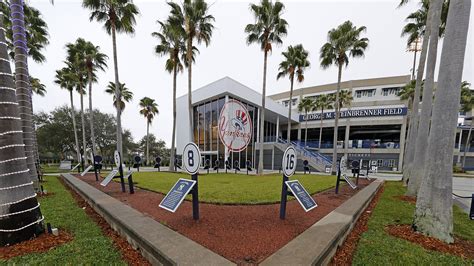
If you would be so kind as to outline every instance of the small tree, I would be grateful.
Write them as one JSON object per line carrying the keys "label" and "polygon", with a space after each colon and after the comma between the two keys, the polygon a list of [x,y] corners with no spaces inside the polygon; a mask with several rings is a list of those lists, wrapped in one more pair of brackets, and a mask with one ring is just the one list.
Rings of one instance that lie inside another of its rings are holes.
{"label": "small tree", "polygon": [[145,97],[140,100],[139,106],[143,109],[140,110],[140,114],[144,116],[146,118],[147,124],[147,132],[146,139],[147,137],[146,152],[146,164],[149,164],[149,127],[153,120],[155,116],[159,114],[158,106],[154,99],[148,98],[149,97]]}
{"label": "small tree", "polygon": [[[316,107],[315,103],[316,102],[309,98],[302,98],[298,105],[298,110],[301,114],[302,112],[304,113],[306,118],[305,121],[305,148],[307,145],[307,132],[308,126],[307,128],[308,117],[308,113],[314,111]],[[288,135],[288,141],[290,141],[290,137]],[[291,131],[288,131],[288,134],[290,134]]]}

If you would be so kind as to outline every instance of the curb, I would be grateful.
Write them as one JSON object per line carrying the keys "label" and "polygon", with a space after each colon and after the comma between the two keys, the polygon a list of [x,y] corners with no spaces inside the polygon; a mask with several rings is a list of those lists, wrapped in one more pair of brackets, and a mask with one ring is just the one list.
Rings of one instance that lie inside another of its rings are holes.
{"label": "curb", "polygon": [[337,249],[344,241],[352,229],[361,214],[366,208],[385,181],[377,179],[323,218],[269,257],[263,261],[260,265],[325,265],[329,264]]}
{"label": "curb", "polygon": [[137,248],[147,260],[154,265],[236,265],[221,256],[185,237],[136,210],[86,183],[70,174],[61,174],[62,177],[66,184],[79,194],[92,208],[108,222],[110,226],[129,242],[136,250]]}

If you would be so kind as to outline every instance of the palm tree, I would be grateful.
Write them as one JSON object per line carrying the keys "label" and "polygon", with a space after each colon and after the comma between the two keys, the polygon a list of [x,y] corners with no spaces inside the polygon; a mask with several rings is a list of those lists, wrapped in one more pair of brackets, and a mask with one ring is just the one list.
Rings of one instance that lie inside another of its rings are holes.
{"label": "palm tree", "polygon": [[428,142],[428,137],[430,130],[430,124],[432,109],[434,83],[435,69],[436,65],[439,33],[439,26],[441,23],[441,13],[443,4],[443,0],[432,0],[430,6],[431,11],[432,9],[431,26],[429,41],[427,66],[425,83],[423,93],[423,100],[417,132],[414,144],[415,148],[413,166],[410,177],[409,175],[410,181],[408,184],[407,195],[412,196],[416,196],[421,180],[421,176],[424,175],[424,166],[425,166]]}
{"label": "palm tree", "polygon": [[185,41],[185,33],[183,27],[179,26],[183,23],[172,23],[173,18],[171,16],[165,23],[158,21],[160,25],[160,32],[153,32],[151,36],[157,37],[160,42],[155,48],[156,53],[161,56],[169,56],[165,64],[165,68],[169,73],[173,73],[173,122],[170,158],[169,171],[175,171],[174,163],[175,151],[176,117],[176,96],[177,76],[178,72],[183,72],[183,66],[180,60],[180,55],[186,50]]}
{"label": "palm tree", "polygon": [[[24,17],[24,21],[26,29],[26,37],[28,49],[28,56],[38,63],[42,63],[47,60],[41,51],[49,44],[48,36],[49,38],[47,23],[43,20],[40,12],[35,8],[30,6],[26,3],[23,3]],[[0,6],[1,10],[4,14],[3,19],[6,37],[6,41],[10,57],[14,59],[13,33],[11,16],[8,4],[8,2],[1,1]]]}
{"label": "palm tree", "polygon": [[333,108],[334,99],[333,95],[326,94],[322,94],[317,97],[314,103],[315,105],[315,110],[321,110],[320,121],[319,140],[318,148],[321,149],[322,139],[322,133],[324,114],[324,110],[327,109]]}
{"label": "palm tree", "polygon": [[117,108],[119,108],[121,113],[124,111],[126,104],[130,102],[133,98],[133,92],[132,92],[127,88],[125,83],[120,83],[120,87],[119,88],[121,97],[119,101],[117,101],[115,90],[115,83],[110,81],[105,92],[111,95],[113,95],[113,105]]}
{"label": "palm tree", "polygon": [[[321,66],[324,70],[334,64],[338,67],[338,78],[335,102],[339,103],[339,96],[341,88],[342,67],[348,65],[350,57],[360,57],[364,56],[364,52],[368,46],[369,38],[363,38],[359,35],[367,30],[365,26],[357,27],[353,25],[351,21],[347,21],[328,32],[328,42],[323,45],[320,51]],[[336,173],[337,149],[338,124],[340,112],[339,107],[336,103],[335,108],[335,120],[333,145],[332,172]]]}
{"label": "palm tree", "polygon": [[304,72],[305,68],[310,66],[310,62],[308,61],[308,57],[309,53],[303,48],[302,44],[299,44],[294,47],[290,45],[286,51],[281,53],[285,59],[280,63],[279,67],[279,71],[280,71],[277,75],[277,80],[283,77],[288,76],[290,80],[290,96],[288,108],[288,126],[287,133],[288,143],[290,142],[291,128],[291,115],[294,79],[296,74],[297,81],[301,83],[304,79]]}
{"label": "palm tree", "polygon": [[[115,83],[115,89],[116,99],[121,99],[120,90],[120,86],[118,70],[117,48],[116,39],[116,32],[121,33],[134,34],[134,27],[136,23],[135,16],[139,14],[138,8],[129,0],[83,0],[83,7],[90,9],[92,11],[90,18],[91,21],[95,19],[99,22],[103,22],[106,32],[112,36]],[[122,137],[121,114],[121,109],[117,107],[117,149],[123,159],[124,155],[122,152]]]}
{"label": "palm tree", "polygon": [[73,97],[73,93],[74,89],[77,85],[77,79],[75,73],[69,68],[65,67],[56,71],[56,78],[54,82],[60,86],[60,88],[65,89],[69,91],[71,108],[71,116],[73,124],[73,128],[75,139],[76,149],[76,153],[78,162],[82,161],[81,160],[81,156],[78,136],[77,131],[75,112]]}
{"label": "palm tree", "polygon": [[140,110],[140,114],[144,116],[146,118],[147,122],[147,126],[146,145],[146,164],[149,164],[150,160],[149,159],[149,127],[153,120],[155,116],[159,114],[158,106],[154,99],[148,98],[149,97],[145,97],[140,100],[139,106],[143,109]]}
{"label": "palm tree", "polygon": [[25,147],[25,152],[27,159],[27,164],[29,171],[29,175],[37,191],[39,190],[38,177],[35,162],[35,144],[34,142],[35,136],[33,123],[31,117],[33,116],[32,105],[31,88],[29,82],[28,64],[27,61],[28,49],[25,29],[25,25],[23,7],[23,0],[10,0],[10,11],[12,23],[12,32],[15,55],[15,84],[18,104],[23,132],[23,140]]}
{"label": "palm tree", "polygon": [[[82,52],[84,43],[78,40],[74,43],[70,43],[66,44],[67,54],[66,65],[71,69],[74,74],[76,78],[76,90],[80,95],[81,116],[82,136],[82,154],[86,153],[87,146],[85,124],[84,99],[84,94],[86,94],[85,87],[86,81],[88,76],[86,67]],[[89,161],[85,160],[85,165],[87,165]]]}
{"label": "palm tree", "polygon": [[284,10],[284,4],[278,1],[274,3],[268,0],[261,0],[260,4],[251,4],[250,9],[255,17],[255,24],[248,24],[245,28],[245,33],[248,33],[246,40],[248,45],[255,43],[259,44],[264,54],[263,79],[262,94],[262,102],[260,110],[260,141],[258,171],[261,175],[263,172],[263,154],[264,132],[265,110],[266,86],[267,62],[268,52],[272,52],[272,44],[281,45],[283,40],[281,38],[287,35],[287,28],[288,24],[286,20],[280,17]]}
{"label": "palm tree", "polygon": [[[306,118],[305,121],[305,148],[307,145],[307,128],[308,130],[307,123],[308,118],[307,120],[308,113],[314,111],[316,108],[315,101],[309,98],[303,98],[299,103],[297,108],[300,113],[302,113],[304,112]],[[289,141],[289,136],[288,139]]]}
{"label": "palm tree", "polygon": [[[461,82],[461,111],[467,112],[471,112],[474,107],[474,93],[473,93],[470,88],[470,84],[466,81]],[[465,162],[467,154],[470,148],[471,139],[471,135],[474,122],[472,119],[472,114],[471,116],[471,120],[467,138],[466,137],[466,142],[464,146],[464,151],[462,163],[462,168],[466,167],[465,166]]]}
{"label": "palm tree", "polygon": [[46,94],[46,86],[43,84],[41,82],[38,78],[35,78],[30,76],[30,81],[32,92],[37,95],[44,97]]}
{"label": "palm tree", "polygon": [[[24,147],[23,134],[19,108],[17,104],[16,92],[7,52],[6,46],[0,45],[0,70],[2,77],[0,81],[0,144],[2,164],[0,168],[0,186],[1,190],[0,197],[0,217],[2,217],[0,225],[0,246],[12,245],[19,242],[30,239],[40,234],[44,231],[43,219],[34,189]],[[0,42],[5,42],[5,37],[3,29],[0,33]],[[3,16],[0,12],[0,27],[3,27]]]}
{"label": "palm tree", "polygon": [[87,70],[89,87],[89,104],[90,126],[92,147],[93,155],[97,154],[96,151],[96,144],[95,139],[93,118],[92,95],[92,84],[95,80],[93,78],[93,74],[98,70],[104,71],[107,66],[106,61],[108,58],[108,56],[100,52],[100,47],[94,45],[90,42],[86,42],[82,39],[84,41],[83,50],[83,54],[85,62],[85,66]]}
{"label": "palm tree", "polygon": [[452,171],[454,139],[458,117],[462,75],[471,7],[471,0],[451,1],[448,14],[446,29],[446,34],[443,45],[440,61],[438,84],[435,94],[427,152],[430,156],[426,166],[426,172],[422,179],[421,185],[417,195],[416,207],[413,228],[417,231],[449,243],[453,243],[453,226]]}
{"label": "palm tree", "polygon": [[[409,22],[402,28],[402,37],[408,35],[407,43],[407,47],[414,46],[414,58],[412,72],[412,79],[415,79],[416,58],[419,42],[422,41],[424,35],[427,22],[428,15],[428,11],[430,2],[429,0],[422,0],[420,9],[408,15],[406,19]],[[441,23],[439,27],[439,35],[440,37],[444,34],[446,22],[447,13],[449,5],[448,1],[444,1],[441,13]]]}
{"label": "palm tree", "polygon": [[[171,9],[171,22],[176,25],[182,25],[185,33],[186,50],[184,55],[185,59],[185,65],[188,70],[188,103],[189,121],[191,125],[193,124],[192,91],[192,65],[194,62],[194,53],[196,49],[193,43],[195,40],[199,44],[204,43],[207,47],[210,43],[214,26],[212,23],[216,19],[211,15],[209,13],[209,7],[205,0],[184,0],[181,8],[177,3],[169,2]],[[190,129],[190,139],[193,140],[193,131],[191,126]]]}

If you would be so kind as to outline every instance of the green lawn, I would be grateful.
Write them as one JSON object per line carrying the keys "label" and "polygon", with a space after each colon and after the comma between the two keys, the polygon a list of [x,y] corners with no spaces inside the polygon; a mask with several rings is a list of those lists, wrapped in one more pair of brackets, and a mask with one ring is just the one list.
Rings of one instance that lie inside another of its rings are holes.
{"label": "green lawn", "polygon": [[111,239],[103,235],[100,229],[94,221],[89,218],[83,209],[78,207],[71,195],[63,186],[56,177],[46,176],[47,182],[43,184],[44,188],[49,192],[56,193],[54,195],[40,199],[42,213],[45,217],[45,222],[51,223],[53,227],[58,227],[62,230],[66,230],[73,234],[74,239],[70,242],[59,246],[45,253],[36,253],[14,258],[8,261],[0,260],[0,264],[31,265],[39,264],[46,265],[120,265],[126,264],[121,258],[121,254],[115,248]]}
{"label": "green lawn", "polygon": [[[201,202],[219,203],[228,204],[251,204],[274,203],[280,201],[281,193],[282,176],[278,174],[259,176],[249,176],[241,174],[226,174],[222,173],[214,174],[199,175],[199,198]],[[133,180],[140,187],[166,194],[169,190],[179,178],[185,178],[190,179],[189,174],[180,173],[158,172],[141,172],[133,174]],[[298,179],[310,194],[322,191],[335,186],[335,176],[301,175],[294,175],[291,179]]]}
{"label": "green lawn", "polygon": [[[412,204],[398,200],[393,196],[403,195],[406,189],[402,186],[401,182],[386,182],[385,186],[385,190],[378,203],[368,223],[368,231],[362,234],[353,261],[353,265],[472,265],[472,261],[464,260],[458,257],[424,249],[418,245],[409,242],[389,235],[384,230],[384,226],[392,224],[409,224],[412,222],[415,206]],[[474,221],[470,221],[467,214],[463,212],[456,206],[454,206],[454,228],[455,234],[469,240],[474,241]]]}

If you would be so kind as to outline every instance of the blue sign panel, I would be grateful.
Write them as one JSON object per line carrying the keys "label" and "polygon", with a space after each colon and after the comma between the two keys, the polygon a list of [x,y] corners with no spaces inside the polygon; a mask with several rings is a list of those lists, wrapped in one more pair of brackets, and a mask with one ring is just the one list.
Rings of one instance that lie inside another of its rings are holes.
{"label": "blue sign panel", "polygon": [[194,186],[196,182],[197,181],[180,178],[165,197],[163,199],[159,205],[162,208],[172,212],[175,212],[182,202],[187,194],[188,194]]}
{"label": "blue sign panel", "polygon": [[290,180],[292,181],[287,181],[285,182],[286,184],[293,194],[293,195],[298,201],[305,211],[307,212],[317,207],[317,205],[315,201],[314,200],[304,188],[300,183],[298,180]]}
{"label": "blue sign panel", "polygon": [[[344,110],[340,111],[340,118],[356,118],[369,117],[392,116],[403,116],[407,114],[407,107],[392,107],[388,108],[378,108],[364,109]],[[300,115],[299,122],[305,121],[321,120],[321,113],[314,113],[312,114],[304,115]],[[324,112],[323,115],[323,120],[329,120],[335,118],[335,112]]]}

